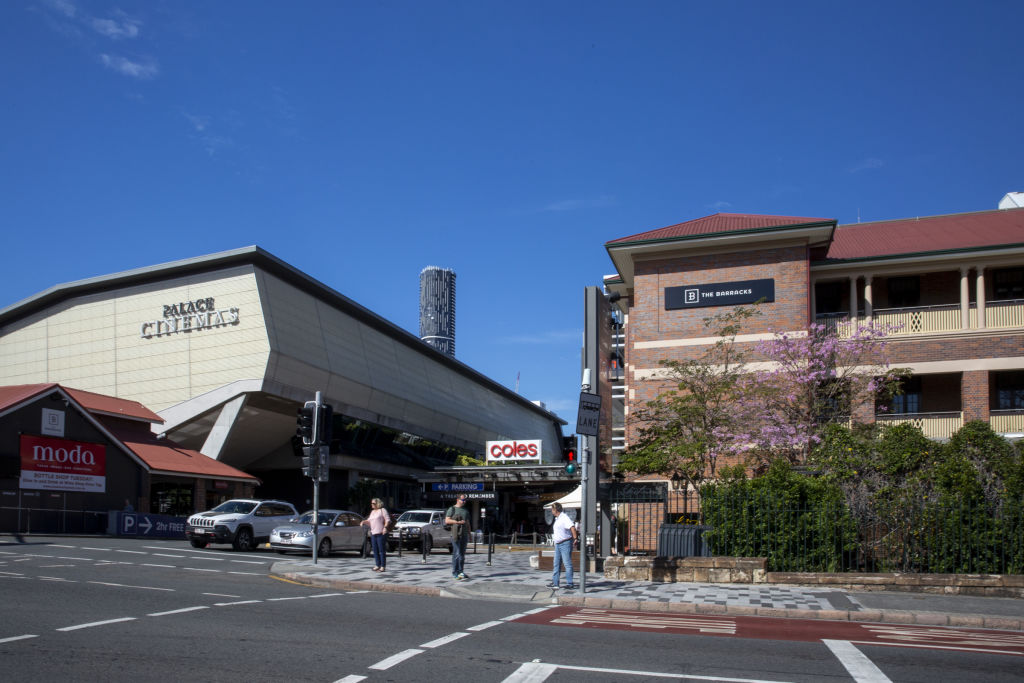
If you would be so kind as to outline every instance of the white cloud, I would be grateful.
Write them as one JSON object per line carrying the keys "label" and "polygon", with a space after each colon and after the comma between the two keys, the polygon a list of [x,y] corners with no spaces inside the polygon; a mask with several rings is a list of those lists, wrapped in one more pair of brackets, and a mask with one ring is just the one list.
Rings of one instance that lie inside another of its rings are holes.
{"label": "white cloud", "polygon": [[182,114],[192,127],[196,134],[194,138],[199,140],[208,155],[212,157],[221,150],[232,146],[234,143],[231,138],[216,134],[211,128],[211,119],[207,116],[193,114],[186,112],[182,112]]}
{"label": "white cloud", "polygon": [[113,56],[105,53],[100,55],[101,62],[108,68],[120,74],[143,80],[147,80],[155,77],[159,72],[159,68],[157,64],[151,60],[143,61],[132,61],[126,58],[118,56]]}
{"label": "white cloud", "polygon": [[583,209],[611,206],[615,204],[614,198],[607,196],[594,199],[572,199],[557,201],[547,205],[540,210],[544,212],[552,212],[571,211]]}
{"label": "white cloud", "polygon": [[139,28],[140,22],[129,18],[121,12],[118,20],[112,19],[103,19],[95,18],[91,19],[90,24],[94,31],[104,36],[115,40],[125,38],[136,38],[139,34]]}
{"label": "white cloud", "polygon": [[732,208],[733,205],[727,201],[720,200],[708,205],[708,209],[719,210],[725,209]]}
{"label": "white cloud", "polygon": [[554,331],[540,332],[536,334],[526,335],[508,335],[500,337],[495,343],[511,343],[519,345],[528,344],[555,344],[569,342],[574,342],[582,344],[583,335],[582,330],[560,330]]}
{"label": "white cloud", "polygon": [[853,165],[849,170],[850,173],[858,173],[866,170],[870,170],[880,168],[885,165],[885,161],[881,159],[873,157],[868,157]]}
{"label": "white cloud", "polygon": [[44,5],[68,18],[73,18],[76,16],[77,10],[76,6],[68,0],[44,0]]}

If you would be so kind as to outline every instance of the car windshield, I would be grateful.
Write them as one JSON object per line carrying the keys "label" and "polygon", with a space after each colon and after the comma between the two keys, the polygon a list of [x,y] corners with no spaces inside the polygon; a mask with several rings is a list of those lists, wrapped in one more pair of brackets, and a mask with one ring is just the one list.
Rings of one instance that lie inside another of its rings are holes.
{"label": "car windshield", "polygon": [[[323,526],[328,526],[333,522],[335,515],[328,513],[320,512],[318,516],[318,525]],[[313,519],[313,512],[306,512],[297,519],[296,523],[303,524],[311,524]]]}
{"label": "car windshield", "polygon": [[226,501],[213,509],[212,512],[223,513],[232,513],[247,514],[253,510],[258,503],[245,501]]}
{"label": "car windshield", "polygon": [[406,512],[399,517],[398,522],[425,523],[430,521],[430,513],[426,512]]}

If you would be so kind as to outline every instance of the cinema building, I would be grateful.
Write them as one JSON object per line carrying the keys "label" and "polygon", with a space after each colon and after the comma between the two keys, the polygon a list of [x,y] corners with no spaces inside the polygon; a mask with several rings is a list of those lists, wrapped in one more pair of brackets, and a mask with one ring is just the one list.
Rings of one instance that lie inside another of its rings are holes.
{"label": "cinema building", "polygon": [[605,245],[618,273],[604,279],[607,292],[617,294],[623,324],[620,348],[626,368],[617,387],[623,406],[617,432],[622,447],[630,443],[629,413],[667,388],[660,376],[659,360],[696,358],[714,341],[701,321],[728,306],[765,301],[735,339],[749,345],[781,333],[804,333],[812,321],[832,326],[840,321],[889,323],[901,326],[889,338],[888,349],[891,366],[909,368],[913,374],[890,406],[865,406],[866,421],[915,424],[931,439],[947,439],[967,421],[984,420],[997,432],[1013,439],[1024,435],[1024,207],[844,225],[831,219],[722,213],[609,241]]}
{"label": "cinema building", "polygon": [[[488,440],[538,440],[544,464],[559,461],[563,419],[481,374],[256,246],[59,285],[0,310],[0,386],[49,384],[137,403],[156,417],[150,420],[154,434],[226,466],[234,478],[227,489],[215,475],[183,483],[180,493],[196,511],[236,493],[234,484],[244,481],[253,495],[287,499],[300,508],[310,503],[312,486],[302,474],[294,443],[297,408],[319,391],[334,410],[329,482],[321,487],[321,506],[339,506],[346,502],[349,489],[362,479],[371,479],[392,508],[417,507],[422,499],[421,477],[439,467],[452,466],[460,454],[481,459]],[[0,490],[18,490],[17,472],[0,474]],[[151,509],[155,497],[147,490],[139,490],[139,509]],[[16,457],[16,440],[0,443],[0,457]]]}

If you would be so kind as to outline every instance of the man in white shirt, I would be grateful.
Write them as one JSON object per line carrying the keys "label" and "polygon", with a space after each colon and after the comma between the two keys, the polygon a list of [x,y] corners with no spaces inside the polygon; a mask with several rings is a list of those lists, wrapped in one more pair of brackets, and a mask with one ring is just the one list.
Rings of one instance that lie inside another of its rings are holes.
{"label": "man in white shirt", "polygon": [[558,590],[560,581],[561,565],[565,565],[566,580],[565,591],[574,591],[573,577],[572,550],[579,535],[574,524],[564,512],[561,503],[556,502],[551,505],[554,518],[552,526],[554,546],[553,567],[552,581],[547,586]]}

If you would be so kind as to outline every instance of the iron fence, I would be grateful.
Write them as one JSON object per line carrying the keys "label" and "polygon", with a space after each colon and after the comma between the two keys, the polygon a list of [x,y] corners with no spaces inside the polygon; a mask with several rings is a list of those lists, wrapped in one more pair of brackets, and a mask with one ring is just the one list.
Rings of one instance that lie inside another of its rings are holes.
{"label": "iron fence", "polygon": [[768,501],[733,500],[704,509],[706,523],[711,527],[702,537],[713,555],[768,558],[768,571],[818,572],[898,572],[1024,574],[1024,502],[1007,502],[998,506],[979,504],[927,504],[875,512],[856,520],[847,507],[840,505],[809,507],[786,506]]}

